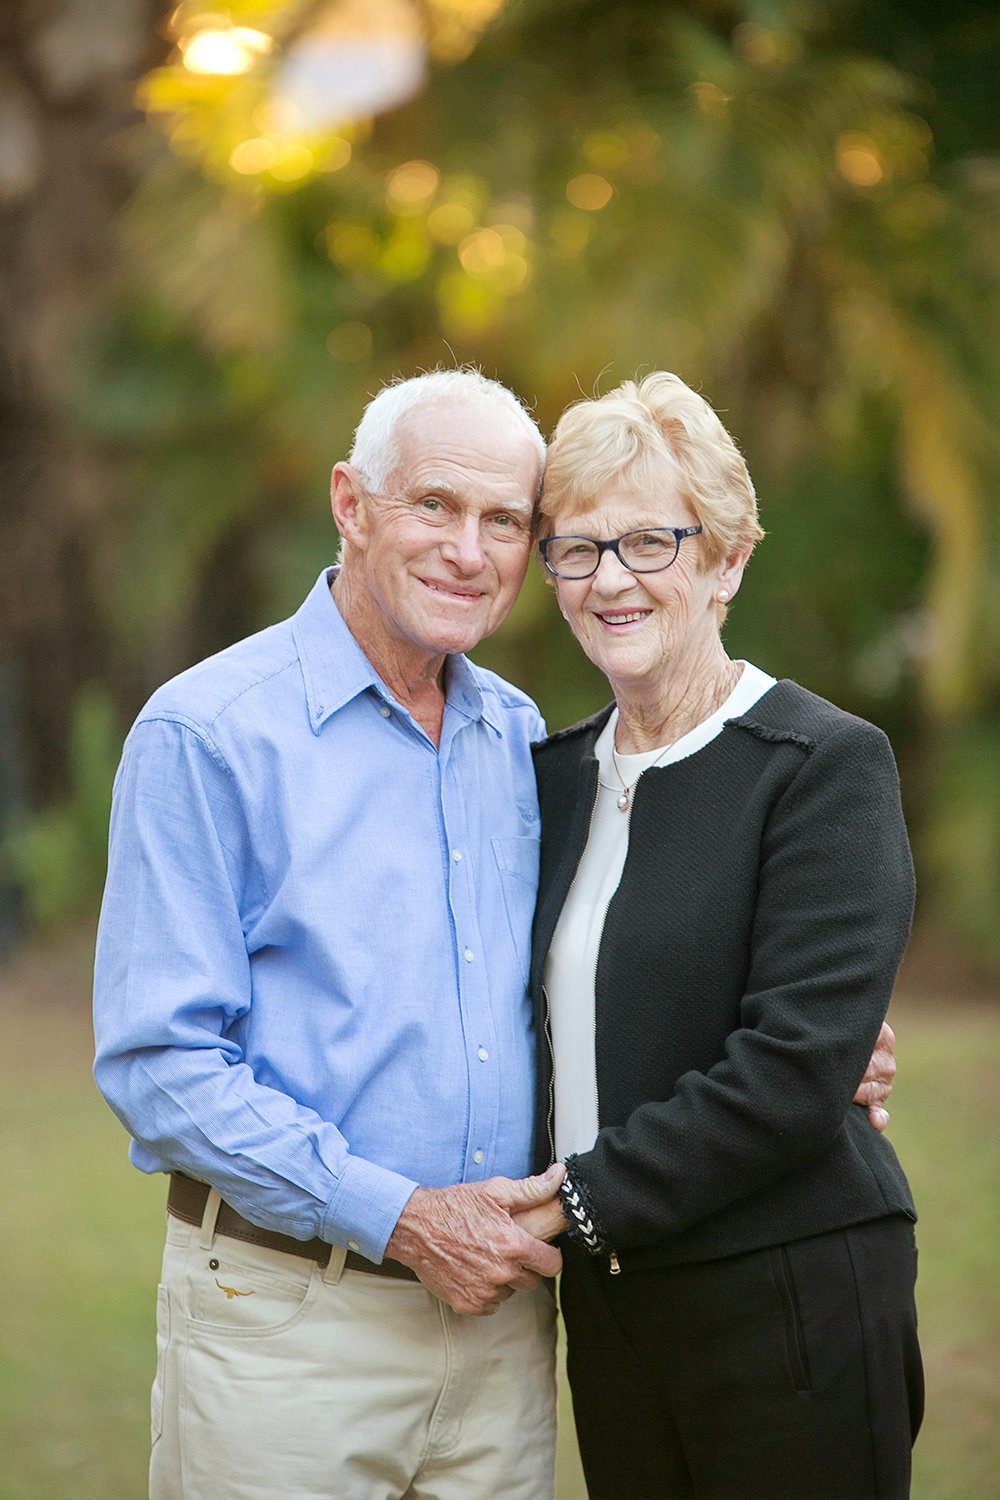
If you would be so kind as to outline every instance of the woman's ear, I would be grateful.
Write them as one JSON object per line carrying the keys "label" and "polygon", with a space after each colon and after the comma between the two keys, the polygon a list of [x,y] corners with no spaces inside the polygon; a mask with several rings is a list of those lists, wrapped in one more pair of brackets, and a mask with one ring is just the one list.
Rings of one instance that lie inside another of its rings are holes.
{"label": "woman's ear", "polygon": [[748,547],[732,553],[726,558],[717,576],[716,601],[724,605],[729,603],[738,591],[742,580],[744,570],[753,549]]}

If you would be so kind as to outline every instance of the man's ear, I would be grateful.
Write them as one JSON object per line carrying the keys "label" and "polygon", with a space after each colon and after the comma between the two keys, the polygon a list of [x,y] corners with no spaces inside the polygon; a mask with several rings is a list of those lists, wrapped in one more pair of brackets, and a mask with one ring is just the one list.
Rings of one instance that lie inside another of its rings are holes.
{"label": "man's ear", "polygon": [[338,462],[333,469],[331,480],[331,508],[334,520],[341,537],[345,542],[356,544],[362,543],[367,531],[366,492],[361,473],[353,466],[345,462]]}

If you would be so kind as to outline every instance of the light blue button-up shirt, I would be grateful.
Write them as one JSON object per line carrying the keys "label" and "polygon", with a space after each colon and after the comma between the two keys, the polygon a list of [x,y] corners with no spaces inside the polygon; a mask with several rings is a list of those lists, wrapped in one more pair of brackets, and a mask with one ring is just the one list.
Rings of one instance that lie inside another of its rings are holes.
{"label": "light blue button-up shirt", "polygon": [[524,694],[462,657],[451,657],[439,749],[391,695],[356,643],[333,602],[325,571],[297,614],[180,675],[152,696],[128,737],[115,785],[108,878],[99,932],[95,985],[96,1077],[104,1095],[133,1137],[131,1160],[147,1173],[177,1168],[214,1184],[226,1201],[256,1223],[303,1239],[318,1236],[378,1259],[414,1186],[435,1187],[530,1171],[534,1041],[526,982],[538,863],[538,811],[529,746],[544,730],[538,711]]}

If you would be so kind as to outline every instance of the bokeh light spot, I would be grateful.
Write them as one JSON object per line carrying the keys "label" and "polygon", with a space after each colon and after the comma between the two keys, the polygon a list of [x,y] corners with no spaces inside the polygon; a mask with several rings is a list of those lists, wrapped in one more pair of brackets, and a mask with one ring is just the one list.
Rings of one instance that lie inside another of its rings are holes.
{"label": "bokeh light spot", "polygon": [[603,176],[590,173],[576,175],[566,186],[566,197],[573,206],[589,212],[595,212],[604,208],[610,201],[614,193],[614,188]]}
{"label": "bokeh light spot", "polygon": [[500,268],[503,264],[507,253],[502,236],[496,229],[482,228],[466,236],[459,245],[458,256],[463,269],[471,276],[478,277],[486,275]]}
{"label": "bokeh light spot", "polygon": [[435,207],[428,216],[427,225],[428,231],[440,244],[457,244],[472,228],[475,223],[476,215],[468,205],[460,201],[450,200]]}
{"label": "bokeh light spot", "polygon": [[280,182],[295,182],[305,177],[313,170],[315,159],[313,151],[306,145],[299,143],[287,143],[278,147],[275,158],[269,169],[271,176]]}
{"label": "bokeh light spot", "polygon": [[883,181],[886,175],[884,163],[875,142],[869,136],[859,133],[846,133],[837,140],[835,151],[837,170],[843,178],[854,186],[868,188],[876,186]]}
{"label": "bokeh light spot", "polygon": [[230,154],[229,161],[233,169],[240,174],[251,175],[263,172],[269,169],[274,162],[277,154],[277,147],[274,141],[264,138],[252,138],[237,145]]}
{"label": "bokeh light spot", "polygon": [[226,75],[233,76],[248,72],[252,68],[258,57],[270,51],[273,44],[270,36],[260,31],[243,27],[233,27],[226,30],[213,28],[197,32],[187,43],[183,51],[184,66],[191,72],[208,75]]}
{"label": "bokeh light spot", "polygon": [[387,201],[390,208],[399,213],[421,209],[436,193],[440,180],[440,174],[434,165],[424,160],[412,160],[402,164],[391,171],[387,179]]}

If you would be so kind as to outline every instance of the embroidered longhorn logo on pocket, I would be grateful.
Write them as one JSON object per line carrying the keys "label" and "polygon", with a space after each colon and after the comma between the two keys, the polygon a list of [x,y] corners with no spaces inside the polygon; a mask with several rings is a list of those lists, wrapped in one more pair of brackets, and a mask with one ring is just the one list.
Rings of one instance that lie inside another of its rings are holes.
{"label": "embroidered longhorn logo on pocket", "polygon": [[224,1285],[215,1277],[215,1284],[227,1295],[227,1300],[231,1300],[235,1297],[239,1297],[250,1296],[255,1294],[253,1290],[247,1291],[241,1291],[233,1287]]}

